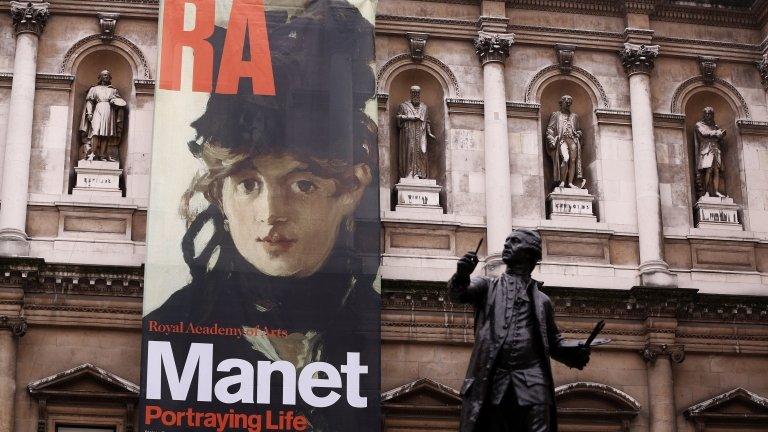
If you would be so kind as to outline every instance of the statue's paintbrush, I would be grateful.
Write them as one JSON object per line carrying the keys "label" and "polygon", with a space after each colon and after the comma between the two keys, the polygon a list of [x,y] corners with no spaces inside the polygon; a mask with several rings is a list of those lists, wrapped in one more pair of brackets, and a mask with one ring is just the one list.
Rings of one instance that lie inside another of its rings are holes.
{"label": "statue's paintbrush", "polygon": [[482,237],[479,241],[475,251],[473,252],[476,254],[478,253],[482,244],[484,239]]}
{"label": "statue's paintbrush", "polygon": [[596,325],[586,341],[584,345],[584,346],[589,347],[597,336],[601,332],[605,325],[605,320],[600,320]]}

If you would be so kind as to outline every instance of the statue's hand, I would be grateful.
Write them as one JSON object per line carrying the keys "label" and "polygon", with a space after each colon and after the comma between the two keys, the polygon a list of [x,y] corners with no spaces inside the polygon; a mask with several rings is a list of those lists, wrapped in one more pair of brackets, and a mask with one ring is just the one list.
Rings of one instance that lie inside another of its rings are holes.
{"label": "statue's hand", "polygon": [[86,114],[86,118],[88,122],[92,121],[93,115],[91,114]]}
{"label": "statue's hand", "polygon": [[467,276],[471,275],[474,270],[478,264],[479,260],[475,252],[467,252],[462,258],[458,260],[457,267],[457,273],[461,275]]}
{"label": "statue's hand", "polygon": [[583,345],[578,345],[580,346],[574,347],[573,358],[572,357],[573,367],[581,370],[587,365],[590,359],[591,348]]}

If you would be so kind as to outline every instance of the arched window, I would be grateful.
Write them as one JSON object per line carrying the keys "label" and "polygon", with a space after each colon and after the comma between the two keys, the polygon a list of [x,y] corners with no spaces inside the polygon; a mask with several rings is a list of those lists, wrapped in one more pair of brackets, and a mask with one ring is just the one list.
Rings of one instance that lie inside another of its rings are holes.
{"label": "arched window", "polygon": [[640,412],[640,405],[634,398],[620,390],[604,384],[589,382],[577,382],[560,386],[555,389],[558,417],[558,428],[560,432],[578,431],[629,432],[632,420]]}

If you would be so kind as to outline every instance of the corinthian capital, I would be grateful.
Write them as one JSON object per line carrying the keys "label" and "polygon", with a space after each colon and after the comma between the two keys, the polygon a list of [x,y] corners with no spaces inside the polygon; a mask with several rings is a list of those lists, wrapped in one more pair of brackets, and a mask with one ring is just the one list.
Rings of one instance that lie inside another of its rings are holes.
{"label": "corinthian capital", "polygon": [[480,31],[477,38],[474,41],[475,50],[482,64],[489,62],[499,62],[503,63],[509,55],[510,48],[514,41],[514,34],[502,34]]}
{"label": "corinthian capital", "polygon": [[38,3],[18,1],[10,1],[10,10],[15,33],[17,35],[23,33],[33,33],[39,36],[42,32],[50,15],[49,10],[49,3]]}
{"label": "corinthian capital", "polygon": [[760,74],[761,80],[763,85],[766,90],[768,90],[768,53],[765,53],[762,58],[761,61],[757,62],[757,67]]}
{"label": "corinthian capital", "polygon": [[682,363],[685,358],[685,354],[684,345],[680,344],[674,344],[670,345],[664,344],[653,344],[649,343],[642,349],[640,353],[645,362],[655,362],[659,356],[669,356],[672,361],[676,363]]}
{"label": "corinthian capital", "polygon": [[629,43],[624,43],[624,49],[619,53],[624,69],[628,76],[633,74],[640,73],[649,74],[653,68],[655,59],[659,53],[659,45],[640,45]]}

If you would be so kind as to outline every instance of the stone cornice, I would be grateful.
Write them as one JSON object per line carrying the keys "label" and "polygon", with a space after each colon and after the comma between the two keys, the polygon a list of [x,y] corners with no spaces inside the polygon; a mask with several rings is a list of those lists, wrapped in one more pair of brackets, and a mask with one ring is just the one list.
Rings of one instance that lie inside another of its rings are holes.
{"label": "stone cornice", "polygon": [[0,284],[22,288],[25,293],[61,293],[100,296],[129,297],[141,297],[143,293],[143,282],[144,272],[143,267],[91,266],[82,265],[48,264],[44,260],[36,258],[9,258],[1,257],[0,262]]}
{"label": "stone cornice", "polygon": [[[96,11],[116,13],[120,14],[122,18],[133,18],[157,20],[159,8],[159,0],[57,0],[50,5],[49,10],[52,15],[57,16],[76,15],[93,17]],[[10,7],[8,2],[0,2],[0,11],[9,10]]]}
{"label": "stone cornice", "polygon": [[764,135],[768,135],[768,122],[748,120],[749,119],[740,119],[736,121],[737,126],[742,134]]}
{"label": "stone cornice", "polygon": [[[615,290],[549,287],[544,286],[544,290],[552,300],[557,315],[626,320],[638,320],[643,321],[650,317],[666,317],[673,318],[680,322],[692,322],[762,324],[768,324],[768,297],[709,294],[700,294],[691,289],[674,289],[637,287],[630,290]],[[383,280],[382,308],[388,310],[429,311],[471,311],[471,305],[453,304],[448,297],[445,283]],[[636,334],[645,335],[645,331]]]}

